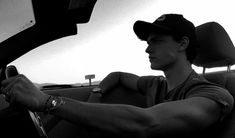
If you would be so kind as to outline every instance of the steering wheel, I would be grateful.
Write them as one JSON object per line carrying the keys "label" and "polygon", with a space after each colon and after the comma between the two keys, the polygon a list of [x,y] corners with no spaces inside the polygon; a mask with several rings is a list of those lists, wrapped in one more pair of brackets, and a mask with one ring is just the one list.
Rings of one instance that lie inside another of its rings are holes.
{"label": "steering wheel", "polygon": [[[37,132],[37,137],[42,138],[48,138],[39,115],[35,112],[29,111],[31,110],[24,109],[20,109],[21,117],[23,114],[25,120],[28,120],[32,122],[29,124],[33,124]],[[12,66],[5,67],[7,68],[2,68],[1,73],[1,79],[6,78],[12,77],[17,75],[19,74],[16,68],[17,67],[10,65]],[[12,107],[8,107],[10,108],[6,108],[3,112],[2,110],[0,114],[0,117],[2,117],[1,115],[8,114],[8,116],[13,116],[12,114],[16,115],[15,114],[13,109],[9,109]],[[11,133],[14,133],[14,131],[13,129]],[[4,122],[4,119],[0,120]],[[19,121],[14,121],[17,122]],[[1,121],[0,124],[1,126]],[[23,125],[25,125],[24,123]],[[11,128],[10,126],[9,128]],[[29,130],[25,130],[27,131]],[[26,133],[28,132],[24,132]],[[10,114],[12,115],[9,115]],[[22,117],[21,118],[22,120]]]}

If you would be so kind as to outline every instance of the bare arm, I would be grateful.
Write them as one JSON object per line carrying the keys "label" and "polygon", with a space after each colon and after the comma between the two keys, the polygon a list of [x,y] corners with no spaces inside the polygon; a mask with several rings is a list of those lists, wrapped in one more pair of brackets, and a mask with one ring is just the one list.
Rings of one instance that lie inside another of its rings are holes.
{"label": "bare arm", "polygon": [[99,129],[108,132],[116,134],[128,135],[144,137],[153,136],[157,136],[171,134],[175,135],[189,133],[199,131],[208,127],[216,121],[218,120],[220,113],[220,109],[219,105],[215,102],[209,99],[201,97],[196,97],[188,99],[179,101],[169,102],[153,106],[153,107],[145,109],[127,105],[109,104],[97,104],[85,103],[76,101],[69,99],[65,99],[66,104],[62,106],[54,112],[54,114],[72,122],[77,123],[84,126]]}

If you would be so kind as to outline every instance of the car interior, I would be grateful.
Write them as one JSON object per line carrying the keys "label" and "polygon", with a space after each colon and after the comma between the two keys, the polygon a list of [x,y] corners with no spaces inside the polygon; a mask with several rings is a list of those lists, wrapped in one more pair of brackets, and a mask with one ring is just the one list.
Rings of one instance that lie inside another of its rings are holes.
{"label": "car interior", "polygon": [[[77,32],[76,24],[81,23],[85,23],[89,21],[96,0],[89,0],[85,1],[77,0],[62,0],[59,2],[55,0],[48,1],[32,0],[33,4],[35,16],[37,23],[32,27],[15,35],[0,43],[0,51],[5,54],[0,54],[0,68],[1,66],[0,80],[2,80],[8,76],[4,76],[6,65],[21,55],[47,42],[67,36],[76,34]],[[38,112],[31,117],[31,113],[27,110],[21,107],[17,108],[18,109],[13,108],[5,101],[4,96],[0,95],[0,129],[2,130],[2,134],[8,137],[28,137],[41,138],[45,137],[54,138],[72,138],[91,137],[108,137],[110,134],[101,133],[95,130],[88,130],[79,126],[49,114]],[[198,50],[198,54],[193,63],[196,66],[204,68],[201,74],[210,82],[215,83],[224,87],[235,97],[235,72],[230,67],[235,64],[235,48],[226,30],[218,22],[207,22],[196,27],[197,35],[200,46]],[[52,89],[43,90],[43,92],[51,95],[62,96],[86,102],[96,103],[107,103],[112,104],[116,103],[121,104],[128,104],[144,108],[146,107],[145,96],[137,91],[131,91],[124,87],[120,86],[115,88],[104,94],[94,93],[91,91],[98,86],[96,84],[91,86],[87,86],[74,88]],[[205,137],[222,138],[235,138],[235,110],[233,109],[231,113],[219,126],[215,126],[206,133],[205,132]],[[215,68],[217,67],[227,67],[227,71],[207,72],[207,68]],[[13,47],[18,44],[19,45],[28,45],[24,47]],[[67,20],[64,23],[62,19]],[[36,126],[34,120],[36,117]],[[55,2],[58,5],[54,6]],[[56,7],[51,10],[51,7]],[[44,34],[49,34],[45,36]]]}
{"label": "car interior", "polygon": [[[198,39],[200,46],[198,50],[199,52],[193,64],[204,68],[203,72],[200,74],[208,80],[213,83],[219,84],[229,90],[229,91],[234,98],[235,94],[235,85],[234,87],[235,79],[235,74],[233,70],[230,70],[230,66],[234,65],[235,61],[235,49],[233,44],[229,36],[222,26],[218,23],[214,22],[210,22],[200,25],[196,28]],[[77,90],[73,89],[67,90],[66,91],[60,90],[49,90],[44,92],[51,94],[61,95],[83,101],[92,102],[111,103],[128,104],[141,107],[146,107],[145,101],[145,97],[138,92],[129,90],[123,87],[119,87],[115,88],[108,93],[106,93],[101,96],[91,92],[94,87],[85,87],[80,89],[78,95]],[[90,131],[93,133],[90,133],[66,121],[62,120],[57,120],[54,125],[47,128],[49,137],[51,135],[58,137],[61,136],[65,136],[65,133],[70,135],[71,137],[75,137],[85,133],[88,137],[91,135],[99,135],[99,133],[94,133],[94,131]],[[207,137],[220,138],[231,138],[235,136],[235,110],[233,109],[231,114],[218,126],[205,134]],[[206,71],[207,68],[214,68],[216,67],[227,67],[227,71],[224,71],[208,73]],[[50,121],[44,123],[46,127],[46,124]],[[74,131],[79,129],[82,131]],[[47,118],[45,115],[43,119]]]}

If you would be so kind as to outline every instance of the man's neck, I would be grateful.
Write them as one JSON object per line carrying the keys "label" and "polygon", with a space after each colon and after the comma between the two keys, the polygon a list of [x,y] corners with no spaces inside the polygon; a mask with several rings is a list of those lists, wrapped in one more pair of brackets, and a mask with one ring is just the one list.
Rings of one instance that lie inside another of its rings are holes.
{"label": "man's neck", "polygon": [[168,86],[168,92],[176,87],[185,81],[188,77],[192,71],[193,70],[190,63],[186,63],[184,64],[178,65],[168,69],[164,71],[164,75],[165,74]]}

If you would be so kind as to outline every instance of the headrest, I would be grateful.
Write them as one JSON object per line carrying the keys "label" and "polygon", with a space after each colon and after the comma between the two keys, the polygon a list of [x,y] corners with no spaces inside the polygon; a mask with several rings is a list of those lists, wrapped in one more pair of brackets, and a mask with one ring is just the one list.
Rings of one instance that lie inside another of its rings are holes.
{"label": "headrest", "polygon": [[196,31],[198,42],[200,46],[198,50],[197,56],[193,62],[194,65],[203,67],[207,68],[218,67],[226,66],[235,64],[235,49],[233,44],[229,36],[223,27],[219,24],[215,22],[209,22],[204,24],[203,24],[196,27]]}

